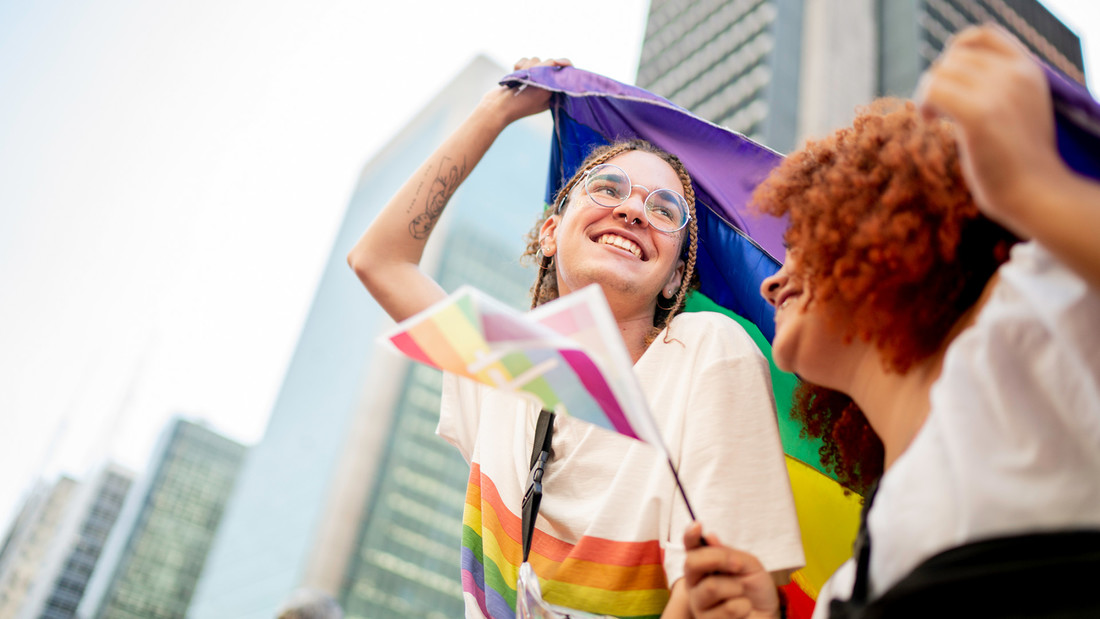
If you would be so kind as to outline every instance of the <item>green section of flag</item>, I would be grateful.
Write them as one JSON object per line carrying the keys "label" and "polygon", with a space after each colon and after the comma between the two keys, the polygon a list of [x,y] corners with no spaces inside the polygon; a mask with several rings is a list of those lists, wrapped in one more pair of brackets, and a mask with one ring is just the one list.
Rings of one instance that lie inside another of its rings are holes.
{"label": "green section of flag", "polygon": [[460,297],[455,300],[455,304],[464,315],[471,325],[475,325],[479,330],[483,330],[479,322],[478,313],[474,305],[474,300],[471,295],[467,294]]}
{"label": "green section of flag", "polygon": [[820,461],[819,450],[822,444],[820,439],[804,438],[800,436],[801,422],[792,418],[790,413],[792,394],[798,380],[793,374],[781,371],[776,367],[772,358],[770,344],[754,324],[731,311],[717,304],[701,293],[695,292],[687,297],[685,311],[711,311],[725,314],[739,323],[749,334],[768,361],[770,367],[772,384],[778,412],[778,425],[784,450],[787,455],[803,462],[835,480],[835,475],[823,469]]}

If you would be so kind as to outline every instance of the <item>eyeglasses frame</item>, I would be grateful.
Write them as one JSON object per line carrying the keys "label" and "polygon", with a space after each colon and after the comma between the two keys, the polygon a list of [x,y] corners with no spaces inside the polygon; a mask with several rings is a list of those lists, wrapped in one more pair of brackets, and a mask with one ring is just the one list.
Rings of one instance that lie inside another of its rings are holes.
{"label": "eyeglasses frame", "polygon": [[[568,187],[555,210],[555,214],[559,214],[563,208],[569,194],[578,183],[584,184],[585,194],[598,206],[612,209],[622,205],[627,201],[635,188],[640,188],[646,190],[647,194],[643,204],[648,203],[649,197],[659,191],[667,191],[679,196],[686,208],[685,219],[678,228],[668,231],[660,229],[649,220],[649,208],[643,208],[647,224],[659,232],[671,235],[683,230],[689,223],[692,218],[688,201],[681,193],[671,189],[663,188],[652,190],[643,185],[637,185],[630,182],[629,174],[620,167],[612,163],[606,162],[596,165],[586,170],[585,174]],[[589,193],[587,182],[593,171],[606,166],[614,168],[620,171],[630,186],[629,191],[619,204],[608,206],[601,203]]]}

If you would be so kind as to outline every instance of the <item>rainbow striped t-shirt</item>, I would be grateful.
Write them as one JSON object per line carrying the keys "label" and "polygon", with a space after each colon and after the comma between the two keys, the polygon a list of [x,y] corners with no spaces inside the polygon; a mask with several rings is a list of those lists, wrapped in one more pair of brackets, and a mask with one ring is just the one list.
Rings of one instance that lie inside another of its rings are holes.
{"label": "rainbow striped t-shirt", "polygon": [[[677,317],[670,342],[659,336],[634,367],[655,418],[701,520],[724,541],[755,553],[769,570],[800,567],[802,560],[800,537],[778,435],[766,363],[742,329],[726,317],[705,312]],[[666,461],[650,445],[560,414],[555,423],[553,454],[543,481],[544,492],[529,559],[548,603],[587,612],[622,617],[659,617],[669,600],[669,585],[682,575],[684,555],[680,539],[690,519],[678,495]],[[461,574],[467,617],[514,618],[517,576],[522,557],[520,515],[538,409],[527,400],[451,375],[445,375],[439,434],[456,446],[471,465],[463,517]],[[668,368],[677,368],[678,376],[668,376]]]}

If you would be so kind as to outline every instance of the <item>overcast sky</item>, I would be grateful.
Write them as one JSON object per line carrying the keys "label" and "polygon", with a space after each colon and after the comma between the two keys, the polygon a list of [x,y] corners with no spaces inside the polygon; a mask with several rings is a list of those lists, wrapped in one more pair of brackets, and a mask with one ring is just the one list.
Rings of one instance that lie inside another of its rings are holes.
{"label": "overcast sky", "polygon": [[[568,56],[579,66],[630,83],[635,78],[647,1],[467,2],[208,0],[174,3],[109,0],[94,3],[0,2],[0,365],[0,527],[4,528],[35,477],[65,471],[79,475],[108,455],[134,468],[143,465],[159,429],[174,411],[206,419],[216,428],[244,442],[258,441],[358,172],[369,157],[478,52],[508,67],[521,55]],[[1086,72],[1100,71],[1100,12],[1093,1],[1046,1],[1086,42]]]}

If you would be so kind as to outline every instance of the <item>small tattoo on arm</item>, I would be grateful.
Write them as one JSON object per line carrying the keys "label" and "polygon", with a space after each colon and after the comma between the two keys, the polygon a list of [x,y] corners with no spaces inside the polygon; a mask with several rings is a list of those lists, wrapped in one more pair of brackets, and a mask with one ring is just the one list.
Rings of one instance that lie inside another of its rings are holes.
{"label": "small tattoo on arm", "polygon": [[409,225],[410,234],[417,239],[423,239],[427,238],[442,213],[444,208],[466,174],[466,163],[464,158],[461,164],[451,162],[448,158],[444,158],[430,186],[426,202],[425,210],[414,218]]}

